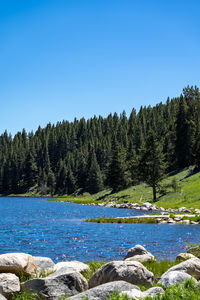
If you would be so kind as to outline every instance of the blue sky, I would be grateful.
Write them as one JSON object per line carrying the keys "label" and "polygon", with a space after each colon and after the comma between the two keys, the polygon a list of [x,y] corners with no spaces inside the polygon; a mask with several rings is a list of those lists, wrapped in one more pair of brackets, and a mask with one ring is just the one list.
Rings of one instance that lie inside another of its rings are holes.
{"label": "blue sky", "polygon": [[58,121],[67,120],[71,121],[75,118],[88,118],[98,115],[106,116],[110,113],[126,111],[128,115],[134,106],[138,110],[141,105],[153,105],[170,97],[178,96],[186,85],[199,85],[200,73],[200,1],[158,0],[36,0],[22,1],[0,0],[0,105],[1,109],[0,126],[0,134],[6,129],[13,134],[25,127],[27,131],[36,130],[39,125],[43,127],[49,122],[54,123]]}

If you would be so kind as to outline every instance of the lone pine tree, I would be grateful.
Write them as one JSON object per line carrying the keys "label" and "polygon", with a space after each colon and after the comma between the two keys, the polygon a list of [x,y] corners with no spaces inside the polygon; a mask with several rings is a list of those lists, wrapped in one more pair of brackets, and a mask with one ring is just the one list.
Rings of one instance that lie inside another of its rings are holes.
{"label": "lone pine tree", "polygon": [[165,164],[164,160],[164,156],[161,149],[161,146],[156,139],[154,131],[150,130],[147,137],[145,142],[141,148],[139,154],[139,161],[138,166],[139,178],[144,182],[148,184],[153,190],[153,200],[156,201],[157,197],[157,189],[160,181],[164,178],[166,165]]}

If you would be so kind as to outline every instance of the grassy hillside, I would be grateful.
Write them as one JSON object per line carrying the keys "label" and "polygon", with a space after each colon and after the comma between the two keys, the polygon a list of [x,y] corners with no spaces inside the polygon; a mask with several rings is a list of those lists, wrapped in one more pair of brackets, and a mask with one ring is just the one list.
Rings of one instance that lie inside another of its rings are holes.
{"label": "grassy hillside", "polygon": [[[158,197],[156,205],[161,206],[165,208],[178,208],[184,206],[188,208],[200,208],[200,173],[193,173],[192,170],[188,168],[174,174],[170,174],[166,179],[161,182],[162,189],[162,193],[158,193]],[[108,202],[112,201],[121,203],[126,202],[136,202],[141,203],[148,201],[152,202],[152,188],[151,188],[144,184],[133,186],[125,190],[112,194],[108,191],[104,191],[94,195],[90,195],[86,193],[83,195],[74,197],[70,196],[65,198],[57,199],[57,200],[70,202],[83,203],[93,203]]]}

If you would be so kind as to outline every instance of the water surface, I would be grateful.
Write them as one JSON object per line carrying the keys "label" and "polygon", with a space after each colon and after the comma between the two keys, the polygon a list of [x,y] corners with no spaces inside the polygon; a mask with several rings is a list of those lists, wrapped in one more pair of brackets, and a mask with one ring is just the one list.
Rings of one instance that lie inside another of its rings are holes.
{"label": "water surface", "polygon": [[43,198],[28,198],[20,197],[16,198],[8,197],[1,197],[0,202],[0,253],[15,252],[25,252],[37,256],[46,256],[51,257],[54,261],[73,260],[89,261],[95,259],[100,260],[123,259],[128,249],[137,244],[141,244],[159,259],[169,258],[174,259],[177,254],[184,251],[187,243],[199,243],[199,225],[184,225],[152,224],[111,224],[85,223],[83,219],[103,216],[107,217],[116,216],[127,216],[143,214],[147,212],[125,209],[109,208],[60,202],[50,202]]}

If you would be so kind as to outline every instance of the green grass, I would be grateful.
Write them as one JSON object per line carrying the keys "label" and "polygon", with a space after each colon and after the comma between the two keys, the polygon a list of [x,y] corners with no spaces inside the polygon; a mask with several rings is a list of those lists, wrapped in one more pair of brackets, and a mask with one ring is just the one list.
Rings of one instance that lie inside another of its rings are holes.
{"label": "green grass", "polygon": [[[158,200],[155,204],[161,207],[168,208],[178,208],[184,206],[188,208],[200,208],[200,172],[192,175],[190,167],[179,172],[172,176],[169,176],[161,182],[161,186],[165,189],[165,195],[157,193]],[[87,193],[77,196],[68,196],[64,198],[56,199],[49,199],[52,201],[59,201],[72,202],[82,204],[93,204],[114,202],[119,203],[124,203],[128,202],[133,203],[137,203],[141,204],[145,202],[152,202],[152,188],[144,184],[140,184],[121,191],[117,193],[112,193],[108,190],[106,190],[94,195],[90,195]],[[177,189],[172,186],[176,181]]]}
{"label": "green grass", "polygon": [[118,218],[112,218],[99,217],[101,218],[93,219],[87,219],[86,222],[104,223],[116,223],[121,224],[119,223],[130,224],[142,223],[145,224],[156,224],[157,222],[156,218],[152,217],[142,218],[144,217],[136,218],[122,218],[124,217]]}
{"label": "green grass", "polygon": [[143,262],[142,264],[150,271],[154,274],[154,276],[159,278],[160,277],[170,268],[179,263],[181,262],[167,260],[155,261],[157,260],[153,260],[148,262]]}
{"label": "green grass", "polygon": [[12,300],[37,300],[37,299],[39,300],[40,298],[38,294],[36,293],[31,293],[27,291],[22,291],[24,292],[14,293],[12,294],[11,299]]}

